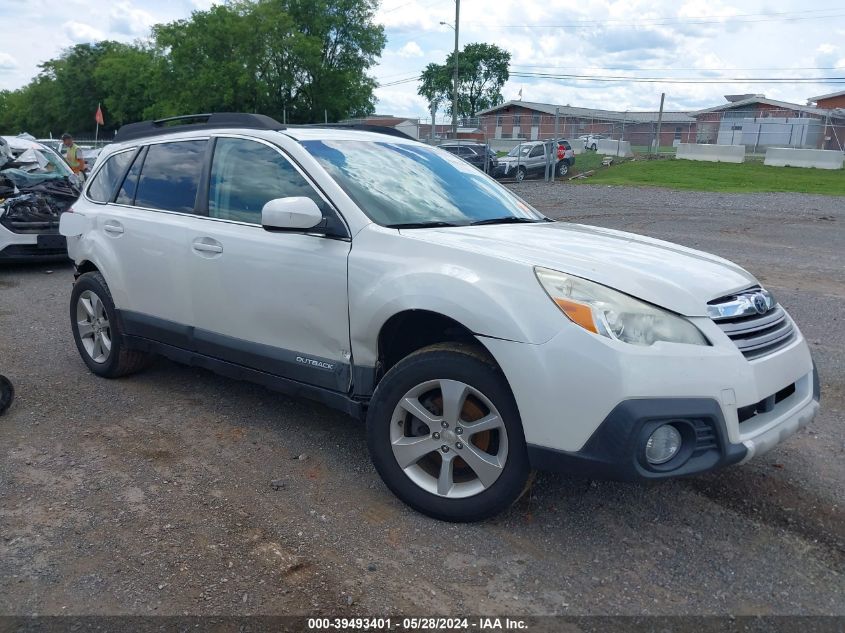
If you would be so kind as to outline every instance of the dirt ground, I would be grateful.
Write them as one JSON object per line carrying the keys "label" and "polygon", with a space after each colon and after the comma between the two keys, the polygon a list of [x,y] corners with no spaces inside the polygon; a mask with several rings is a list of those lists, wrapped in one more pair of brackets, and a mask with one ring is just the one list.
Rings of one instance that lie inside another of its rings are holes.
{"label": "dirt ground", "polygon": [[370,465],[361,424],[323,407],[160,359],[142,374],[110,382],[92,376],[80,360],[70,334],[67,309],[73,269],[66,264],[0,267],[0,370],[15,382],[18,400],[0,421],[0,614],[517,614],[845,614],[845,430],[842,417],[845,402],[845,203],[842,199],[797,195],[728,195],[525,182],[513,188],[545,212],[563,219],[635,231],[712,251],[741,263],[757,274],[791,312],[810,341],[822,380],[822,413],[813,424],[770,453],[746,465],[695,478],[647,485],[594,482],[541,473],[529,495],[498,519],[475,525],[452,525],[431,520],[408,509],[387,491]]}

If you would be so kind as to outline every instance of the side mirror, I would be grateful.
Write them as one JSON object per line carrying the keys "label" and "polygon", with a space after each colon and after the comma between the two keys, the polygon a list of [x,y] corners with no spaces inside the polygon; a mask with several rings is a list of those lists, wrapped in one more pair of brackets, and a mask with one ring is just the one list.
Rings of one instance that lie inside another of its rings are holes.
{"label": "side mirror", "polygon": [[310,197],[295,197],[279,198],[268,201],[262,208],[262,226],[268,230],[299,230],[313,228],[322,222],[323,218],[322,214],[315,202]]}
{"label": "side mirror", "polygon": [[0,415],[2,415],[11,405],[14,398],[14,388],[11,382],[4,376],[0,374]]}

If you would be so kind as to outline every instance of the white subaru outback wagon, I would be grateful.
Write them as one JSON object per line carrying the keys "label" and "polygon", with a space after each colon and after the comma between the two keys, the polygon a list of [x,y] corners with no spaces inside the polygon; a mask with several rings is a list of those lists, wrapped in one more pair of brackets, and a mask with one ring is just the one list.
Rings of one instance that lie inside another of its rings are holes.
{"label": "white subaru outback wagon", "polygon": [[372,460],[387,486],[412,508],[441,519],[472,522],[507,508],[524,490],[532,469],[557,470],[589,477],[640,480],[685,476],[752,459],[807,424],[818,411],[819,384],[807,343],[789,315],[749,272],[719,257],[638,235],[550,220],[477,169],[453,155],[402,136],[357,129],[286,127],[262,115],[216,114],[126,125],[102,156],[81,198],[60,222],[78,273],[69,304],[73,337],[84,362],[94,374],[112,379],[141,369],[153,354],[314,399],[364,419]]}

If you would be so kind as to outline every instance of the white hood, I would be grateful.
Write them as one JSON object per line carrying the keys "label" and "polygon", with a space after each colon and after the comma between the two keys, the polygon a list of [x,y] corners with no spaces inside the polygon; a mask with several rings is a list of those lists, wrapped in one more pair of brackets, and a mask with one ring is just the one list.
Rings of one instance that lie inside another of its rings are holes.
{"label": "white hood", "polygon": [[710,254],[652,238],[604,228],[559,222],[515,225],[496,225],[403,230],[404,236],[535,266],[541,266],[595,281],[651,303],[688,316],[706,316],[706,302],[758,283],[752,275],[732,262]]}

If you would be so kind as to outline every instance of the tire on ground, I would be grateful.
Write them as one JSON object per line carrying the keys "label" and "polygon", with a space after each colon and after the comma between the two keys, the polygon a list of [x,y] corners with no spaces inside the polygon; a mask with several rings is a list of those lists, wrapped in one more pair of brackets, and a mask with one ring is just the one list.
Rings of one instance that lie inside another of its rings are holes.
{"label": "tire on ground", "polygon": [[[136,372],[147,366],[152,358],[151,354],[127,348],[109,288],[100,272],[94,271],[81,275],[76,281],[71,294],[70,307],[71,327],[75,343],[83,361],[94,374],[107,378],[116,378]],[[94,361],[84,347],[81,338],[77,318],[77,303],[80,295],[87,290],[96,294],[104,306],[108,319],[112,346],[107,361],[100,363]]]}
{"label": "tire on ground", "polygon": [[[512,505],[527,489],[530,468],[521,421],[516,403],[506,379],[491,357],[481,347],[456,343],[442,343],[423,348],[406,357],[389,370],[380,382],[370,404],[367,419],[367,441],[373,463],[388,488],[408,505],[425,514],[441,520],[461,522],[479,521],[495,515]],[[407,476],[394,457],[390,436],[393,413],[399,401],[410,390],[421,383],[438,379],[459,380],[480,391],[498,410],[503,420],[507,435],[508,448],[505,465],[500,475],[491,486],[476,495],[460,498],[446,498],[424,490]]]}

